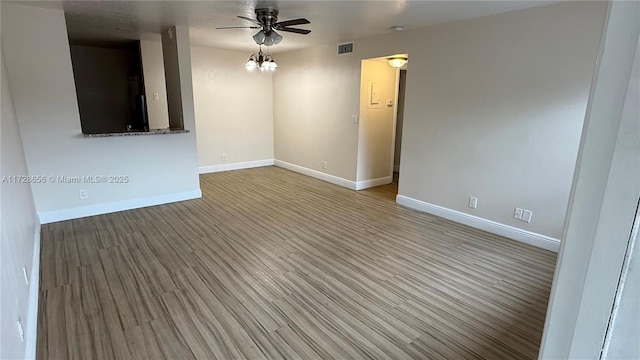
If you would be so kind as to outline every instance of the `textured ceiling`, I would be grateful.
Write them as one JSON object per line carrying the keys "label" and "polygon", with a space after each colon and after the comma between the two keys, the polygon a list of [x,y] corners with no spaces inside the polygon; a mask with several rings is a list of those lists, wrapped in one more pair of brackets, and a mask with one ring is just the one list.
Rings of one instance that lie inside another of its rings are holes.
{"label": "textured ceiling", "polygon": [[409,29],[440,23],[505,12],[549,4],[553,1],[389,1],[250,1],[66,1],[28,2],[29,6],[53,7],[64,8],[71,39],[81,40],[158,39],[161,30],[173,25],[189,25],[192,45],[254,51],[256,46],[251,37],[257,30],[248,29],[216,30],[215,27],[251,25],[248,21],[237,18],[236,14],[254,18],[254,8],[273,7],[280,11],[279,21],[302,17],[309,19],[312,24],[299,26],[313,31],[308,36],[281,32],[285,40],[269,49],[274,53],[329,43],[337,43],[390,32],[390,26],[401,25]]}

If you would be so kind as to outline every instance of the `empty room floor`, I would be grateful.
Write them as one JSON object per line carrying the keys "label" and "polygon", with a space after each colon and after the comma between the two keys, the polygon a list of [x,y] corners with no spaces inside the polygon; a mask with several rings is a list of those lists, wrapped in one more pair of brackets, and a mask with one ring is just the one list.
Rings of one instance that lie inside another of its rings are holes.
{"label": "empty room floor", "polygon": [[202,199],[182,202],[44,225],[42,229],[37,359],[244,359],[358,359],[362,358],[471,359],[533,359],[537,356],[556,258],[556,254],[396,205],[386,190],[374,189],[356,192],[275,167],[201,175]]}

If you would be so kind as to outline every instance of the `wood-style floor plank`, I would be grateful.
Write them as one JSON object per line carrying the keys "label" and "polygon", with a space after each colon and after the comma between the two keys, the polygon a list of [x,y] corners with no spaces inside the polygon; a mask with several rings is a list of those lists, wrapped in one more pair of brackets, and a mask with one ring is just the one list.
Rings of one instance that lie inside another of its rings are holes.
{"label": "wood-style floor plank", "polygon": [[397,183],[355,192],[275,167],[201,175],[202,199],[48,224],[42,230],[37,359],[387,359],[533,359],[537,356],[555,262],[556,254],[396,205]]}

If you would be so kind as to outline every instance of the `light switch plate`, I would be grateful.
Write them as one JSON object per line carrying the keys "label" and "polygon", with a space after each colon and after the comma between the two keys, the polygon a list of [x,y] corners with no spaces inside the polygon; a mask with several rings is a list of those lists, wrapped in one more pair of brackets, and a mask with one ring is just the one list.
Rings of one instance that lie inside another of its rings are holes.
{"label": "light switch plate", "polygon": [[521,208],[516,208],[514,214],[514,218],[520,220],[522,220],[523,209]]}
{"label": "light switch plate", "polygon": [[370,85],[370,105],[376,105],[380,103],[380,84],[373,81]]}

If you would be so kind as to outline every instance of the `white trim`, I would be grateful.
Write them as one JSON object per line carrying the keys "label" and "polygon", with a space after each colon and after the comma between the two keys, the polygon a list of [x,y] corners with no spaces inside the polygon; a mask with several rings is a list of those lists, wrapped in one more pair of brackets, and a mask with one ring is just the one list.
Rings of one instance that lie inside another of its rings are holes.
{"label": "white trim", "polygon": [[417,210],[431,214],[485,231],[502,236],[557,253],[560,247],[560,240],[543,235],[524,230],[482,218],[457,211],[411,198],[401,195],[397,195],[396,202],[401,205]]}
{"label": "white trim", "polygon": [[227,171],[260,167],[269,166],[274,166],[274,159],[265,159],[263,160],[258,160],[252,161],[221,164],[205,166],[200,166],[199,169],[200,174],[220,172]]}
{"label": "white trim", "polygon": [[322,180],[331,183],[344,187],[349,189],[356,190],[356,182],[321,172],[297,165],[279,160],[274,161],[275,166],[281,167],[289,170]]}
{"label": "white trim", "polygon": [[38,304],[39,292],[40,250],[41,224],[37,223],[34,230],[34,242],[32,262],[29,286],[28,309],[26,326],[25,353],[25,359],[35,359],[36,355],[37,325]]}
{"label": "white trim", "polygon": [[623,261],[622,269],[620,274],[612,308],[607,327],[603,344],[601,356],[602,359],[608,359],[608,353],[611,343],[613,334],[617,324],[623,292],[625,288],[628,279],[631,261],[634,254],[634,250],[640,229],[640,207],[637,207],[635,214],[633,224]]}
{"label": "white trim", "polygon": [[390,176],[385,176],[387,177],[382,177],[380,178],[367,180],[359,181],[356,182],[356,190],[361,190],[392,183],[394,177]]}
{"label": "white trim", "polygon": [[149,197],[124,200],[106,203],[102,203],[73,208],[69,208],[65,209],[48,211],[38,211],[41,224],[45,224],[60,221],[116,212],[121,211],[157,205],[199,198],[202,196],[200,188],[193,190],[182,192],[153,196]]}

